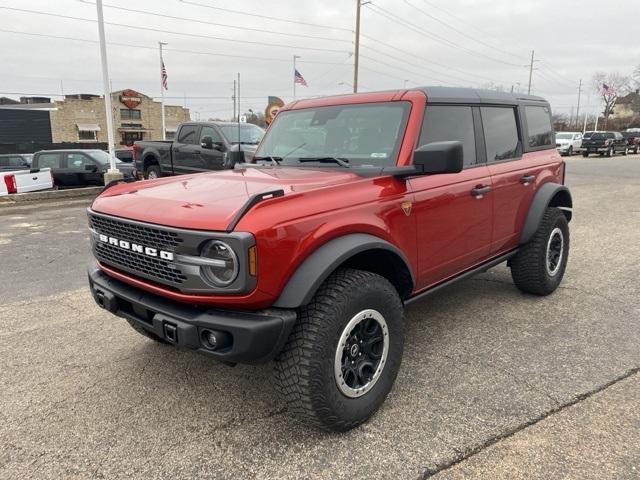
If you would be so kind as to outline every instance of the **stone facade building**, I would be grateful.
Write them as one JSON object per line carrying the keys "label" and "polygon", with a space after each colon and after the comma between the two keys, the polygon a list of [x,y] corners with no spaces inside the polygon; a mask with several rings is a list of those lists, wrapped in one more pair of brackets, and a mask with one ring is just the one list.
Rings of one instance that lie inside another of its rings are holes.
{"label": "stone facade building", "polygon": [[[72,142],[85,143],[107,142],[107,131],[104,98],[98,95],[78,94],[80,95],[66,95],[64,100],[54,102],[54,109],[50,111],[52,143],[68,143]],[[130,89],[111,93],[115,143],[115,148],[131,145],[138,140],[162,139],[161,103]],[[191,120],[189,110],[180,106],[165,105],[166,138],[171,139],[180,123]]]}

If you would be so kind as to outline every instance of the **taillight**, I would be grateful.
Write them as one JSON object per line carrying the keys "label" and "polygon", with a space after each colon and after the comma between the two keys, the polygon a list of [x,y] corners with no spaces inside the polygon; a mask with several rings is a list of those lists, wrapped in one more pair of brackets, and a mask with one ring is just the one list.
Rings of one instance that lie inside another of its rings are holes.
{"label": "taillight", "polygon": [[17,187],[15,177],[15,175],[11,174],[9,175],[4,176],[4,181],[6,185],[7,190],[9,194],[13,193],[17,193]]}
{"label": "taillight", "polygon": [[49,170],[51,180],[52,188],[55,187],[55,180],[53,175],[52,170]]}
{"label": "taillight", "polygon": [[610,144],[611,143],[611,139],[606,139],[605,142],[605,146]]}
{"label": "taillight", "polygon": [[138,151],[138,146],[134,143],[133,147],[132,148],[132,157],[134,163],[137,159]]}

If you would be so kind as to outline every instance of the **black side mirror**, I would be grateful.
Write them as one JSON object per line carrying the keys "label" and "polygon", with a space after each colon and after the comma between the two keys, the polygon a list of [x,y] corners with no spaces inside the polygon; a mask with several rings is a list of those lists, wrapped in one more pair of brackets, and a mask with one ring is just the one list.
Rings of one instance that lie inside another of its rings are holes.
{"label": "black side mirror", "polygon": [[84,170],[91,172],[96,172],[98,168],[97,167],[96,165],[92,164],[85,164]]}
{"label": "black side mirror", "polygon": [[428,174],[459,173],[463,168],[463,147],[461,141],[442,141],[438,142],[434,142],[421,146],[414,151],[413,160],[413,164],[418,174]]}
{"label": "black side mirror", "polygon": [[209,149],[213,149],[213,144],[212,137],[207,135],[207,136],[202,137],[201,142],[201,147],[204,148]]}

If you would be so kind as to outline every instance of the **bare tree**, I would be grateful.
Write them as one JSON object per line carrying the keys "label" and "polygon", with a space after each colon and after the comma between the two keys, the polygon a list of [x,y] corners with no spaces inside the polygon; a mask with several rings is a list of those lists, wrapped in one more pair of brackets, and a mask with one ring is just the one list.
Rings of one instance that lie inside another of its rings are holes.
{"label": "bare tree", "polygon": [[603,114],[604,118],[604,128],[607,128],[608,119],[614,112],[614,108],[619,96],[626,94],[630,89],[630,78],[622,75],[617,72],[608,73],[602,72],[597,72],[592,79],[594,89],[599,94],[604,106]]}

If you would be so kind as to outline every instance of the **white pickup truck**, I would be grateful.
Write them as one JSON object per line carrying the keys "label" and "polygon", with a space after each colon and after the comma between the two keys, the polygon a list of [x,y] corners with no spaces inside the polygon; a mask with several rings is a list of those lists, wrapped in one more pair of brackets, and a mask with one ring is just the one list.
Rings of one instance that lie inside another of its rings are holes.
{"label": "white pickup truck", "polygon": [[54,188],[54,182],[50,167],[44,169],[20,170],[5,172],[0,172],[0,196],[16,193],[24,193]]}

